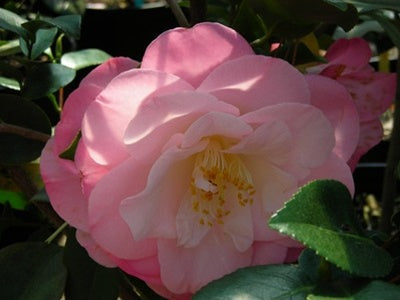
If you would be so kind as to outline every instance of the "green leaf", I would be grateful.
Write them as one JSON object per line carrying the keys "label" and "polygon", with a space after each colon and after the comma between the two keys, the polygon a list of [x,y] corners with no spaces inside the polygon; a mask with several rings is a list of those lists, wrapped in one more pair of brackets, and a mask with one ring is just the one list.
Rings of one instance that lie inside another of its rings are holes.
{"label": "green leaf", "polygon": [[21,26],[23,23],[27,21],[27,20],[12,12],[2,8],[0,8],[0,28],[13,32],[25,38],[28,36],[28,32]]}
{"label": "green leaf", "polygon": [[396,46],[396,47],[400,48],[400,34],[399,23],[393,23],[396,21],[391,20],[385,16],[377,12],[368,12],[367,15],[378,22],[382,27],[384,30],[388,35],[392,41]]}
{"label": "green leaf", "polygon": [[60,29],[61,31],[70,36],[77,39],[80,37],[81,23],[81,16],[79,15],[64,15],[66,16],[61,16],[51,19],[43,19],[48,23],[53,25]]}
{"label": "green leaf", "polygon": [[218,280],[212,282],[203,288],[196,294],[194,295],[193,300],[207,300],[211,299],[215,300],[236,299],[256,300],[267,299],[283,299],[304,300],[314,287],[314,284],[303,270],[297,266],[293,265],[272,265],[268,266],[259,266],[243,268]]}
{"label": "green leaf", "polygon": [[75,157],[75,153],[79,142],[81,138],[81,133],[79,130],[79,132],[75,137],[69,146],[60,154],[59,155],[60,158],[69,160],[74,161]]}
{"label": "green leaf", "polygon": [[10,89],[19,91],[20,90],[20,86],[18,81],[14,79],[1,76],[0,77],[0,86],[2,86]]}
{"label": "green leaf", "polygon": [[117,269],[106,268],[95,263],[88,255],[85,249],[79,245],[75,238],[75,230],[70,229],[68,235],[64,256],[64,262],[68,270],[68,276],[65,293],[66,300],[104,300],[117,299],[118,295],[118,278],[119,274]]}
{"label": "green leaf", "polygon": [[323,0],[326,2],[338,8],[343,11],[346,11],[348,6],[347,7],[347,3],[343,2],[343,0]]}
{"label": "green leaf", "polygon": [[55,92],[62,87],[66,86],[69,83],[74,79],[76,74],[76,71],[59,64],[44,63],[42,64],[38,64],[31,68],[27,73],[27,77],[25,81],[23,86],[22,93],[25,97],[32,99],[36,99],[49,94]]}
{"label": "green leaf", "polygon": [[53,244],[27,242],[23,243],[14,244],[0,250],[0,280],[1,284],[0,295],[0,299],[27,300],[60,299],[63,293],[67,273],[62,261],[62,248]]}
{"label": "green leaf", "polygon": [[39,28],[35,33],[35,39],[33,44],[32,45],[31,50],[29,50],[29,47],[26,41],[23,39],[20,40],[20,45],[21,49],[25,56],[28,56],[30,59],[34,60],[48,48],[51,46],[56,35],[58,30],[54,27],[50,28]]}
{"label": "green leaf", "polygon": [[[18,96],[5,94],[0,94],[0,120],[9,124],[16,125],[21,127],[30,129],[47,134],[51,134],[51,125],[45,113],[36,105],[32,102]],[[5,164],[10,165],[27,163],[39,157],[44,146],[44,142],[26,138],[15,134],[0,132],[0,164]]]}
{"label": "green leaf", "polygon": [[332,180],[322,180],[309,183],[300,189],[285,206],[272,217],[269,222],[270,227],[280,232],[291,236],[317,252],[327,260],[342,269],[354,274],[366,277],[381,277],[389,273],[392,267],[392,259],[387,252],[375,245],[373,241],[363,236],[362,229],[354,213],[352,205],[352,199],[347,189],[342,183]]}
{"label": "green leaf", "polygon": [[24,210],[28,202],[26,198],[23,193],[19,192],[12,191],[0,189],[0,203],[5,204],[5,203],[9,203],[12,208],[15,209],[20,210]]}
{"label": "green leaf", "polygon": [[101,50],[97,49],[86,49],[78,51],[71,52],[64,54],[61,58],[61,64],[66,66],[75,70],[79,70],[89,66],[98,65],[108,60],[111,56],[105,52]]}
{"label": "green leaf", "polygon": [[13,55],[18,53],[21,51],[18,38],[14,40],[12,40],[8,41],[0,46],[0,57],[5,56]]}
{"label": "green leaf", "polygon": [[374,0],[344,0],[342,1],[351,4],[358,5],[364,7],[378,9],[384,9],[395,10],[400,11],[400,2],[397,0],[378,0],[380,1]]}

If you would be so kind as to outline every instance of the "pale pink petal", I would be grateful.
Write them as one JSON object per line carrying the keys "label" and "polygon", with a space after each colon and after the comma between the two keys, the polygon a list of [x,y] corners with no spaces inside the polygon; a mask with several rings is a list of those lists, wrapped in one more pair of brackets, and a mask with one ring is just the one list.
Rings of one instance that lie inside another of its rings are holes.
{"label": "pale pink petal", "polygon": [[349,166],[354,170],[360,158],[366,153],[373,147],[379,143],[382,139],[383,135],[383,130],[382,125],[379,119],[374,120],[360,123],[360,141],[358,146],[356,150],[348,162]]}
{"label": "pale pink petal", "polygon": [[211,93],[220,100],[231,104],[239,108],[242,114],[253,111],[262,107],[280,103],[294,102],[299,103],[309,103],[309,91],[303,75],[286,61],[280,59],[262,56],[249,55],[225,63],[214,69],[197,90]]}
{"label": "pale pink petal", "polygon": [[349,94],[345,88],[333,80],[322,76],[314,75],[308,75],[306,77],[311,93],[311,103],[313,105],[321,110],[331,123],[333,127],[336,141],[334,152],[345,160],[348,160],[354,152],[359,140],[359,118],[357,110]]}
{"label": "pale pink petal", "polygon": [[313,180],[320,179],[331,179],[339,181],[345,185],[348,189],[351,195],[354,195],[354,182],[353,178],[352,173],[349,167],[343,160],[344,159],[339,158],[336,154],[332,153],[330,157],[326,162],[326,163],[321,166],[311,170],[311,172],[309,176],[301,181],[298,185],[303,185]]}
{"label": "pale pink petal", "polygon": [[219,278],[236,270],[241,267],[248,266],[251,261],[252,252],[251,248],[244,252],[239,252],[234,245],[229,237],[225,235],[221,232],[220,234],[208,234],[197,247],[191,248],[177,247],[175,239],[159,239],[158,244],[159,254],[159,258],[161,269],[161,277],[162,281],[167,288],[174,293],[179,294],[187,292],[194,293],[212,280]]}
{"label": "pale pink petal", "polygon": [[81,186],[81,174],[72,161],[59,158],[55,151],[55,142],[53,137],[47,143],[42,153],[40,164],[41,174],[52,205],[55,211],[72,226],[84,231],[88,231],[88,216],[87,199],[84,198]]}
{"label": "pale pink petal", "polygon": [[170,300],[191,300],[193,295],[188,293],[182,294],[175,294],[168,290],[165,286],[161,285],[151,284],[152,283],[147,283],[148,286],[154,291],[158,294]]}
{"label": "pale pink petal", "polygon": [[75,155],[75,163],[77,168],[80,172],[82,178],[81,183],[82,191],[86,199],[89,199],[90,194],[92,190],[97,183],[104,175],[111,170],[106,166],[101,165],[95,162],[90,156],[87,150],[87,148],[82,139],[78,144]]}
{"label": "pale pink petal", "polygon": [[194,162],[191,156],[196,153],[203,150],[207,144],[205,141],[191,148],[182,150],[177,147],[171,147],[162,154],[152,167],[150,172],[147,177],[147,184],[144,190],[140,194],[133,193],[125,198],[120,207],[120,213],[122,217],[129,226],[132,233],[135,239],[140,240],[146,238],[161,237],[176,238],[176,217],[180,203],[184,198],[185,193],[189,188],[190,179],[193,169]]}
{"label": "pale pink petal", "polygon": [[336,64],[345,65],[348,71],[358,70],[368,64],[372,54],[371,50],[368,44],[364,39],[360,38],[355,38],[351,39],[339,39],[332,44],[327,51],[326,56],[325,56],[328,61],[330,65]]}
{"label": "pale pink petal", "polygon": [[361,121],[368,121],[378,117],[389,108],[395,98],[396,84],[396,74],[389,74],[377,72],[371,73],[360,72],[358,73],[354,73],[344,76],[339,77],[337,81],[344,85],[351,95],[358,109]]}
{"label": "pale pink petal", "polygon": [[93,159],[97,162],[105,165],[109,164],[114,165],[127,158],[128,152],[123,142],[123,137],[128,124],[136,114],[140,106],[146,102],[149,98],[175,92],[193,89],[189,84],[173,75],[151,70],[134,69],[123,73],[115,78],[111,82],[88,108],[82,123],[82,138],[87,146],[89,152]]}
{"label": "pale pink petal", "polygon": [[131,154],[139,158],[142,152],[149,156],[149,151],[158,157],[160,154],[160,150],[169,138],[171,136],[176,133],[183,133],[196,120],[206,113],[213,111],[219,111],[234,115],[240,114],[235,107],[220,101],[211,95],[198,92],[187,91],[155,97],[142,106],[139,113],[131,120],[126,130],[124,141]]}
{"label": "pale pink petal", "polygon": [[77,230],[76,233],[76,238],[80,245],[85,248],[88,253],[90,257],[98,263],[106,267],[116,267],[115,259],[113,260],[111,255],[102,249],[92,238],[90,234],[81,230]]}
{"label": "pale pink petal", "polygon": [[155,241],[150,239],[142,241],[135,241],[128,226],[120,215],[119,208],[121,202],[124,198],[135,195],[143,190],[146,184],[147,178],[152,162],[142,160],[138,162],[135,158],[131,158],[112,170],[97,183],[90,196],[89,203],[89,215],[90,231],[93,238],[103,249],[120,258],[125,259],[138,259],[155,255],[156,249]]}
{"label": "pale pink petal", "polygon": [[226,61],[249,54],[254,54],[246,40],[233,30],[227,27],[217,23],[200,23],[191,28],[179,28],[167,31],[162,34],[149,45],[144,55],[141,67],[150,69],[159,70],[174,74],[184,79],[196,87],[216,66]]}
{"label": "pale pink petal", "polygon": [[253,255],[251,264],[252,266],[257,265],[282,264],[285,260],[287,253],[288,248],[284,246],[278,244],[274,242],[270,242],[255,242],[253,245]]}
{"label": "pale pink petal", "polygon": [[[253,112],[243,115],[241,119],[254,126],[265,124],[270,124],[277,121],[282,122],[288,127],[291,134],[292,143],[291,147],[292,159],[287,167],[299,165],[306,168],[318,166],[326,160],[335,144],[335,140],[332,126],[328,120],[320,110],[310,105],[295,103],[284,103],[276,105],[265,107]],[[268,134],[268,127],[262,127],[262,131],[258,134]],[[282,153],[286,155],[287,149],[282,148]],[[246,140],[243,140],[243,145],[247,143]]]}
{"label": "pale pink petal", "polygon": [[129,274],[139,278],[149,283],[158,284],[162,284],[160,277],[160,267],[157,254],[152,256],[147,257],[136,260],[125,260],[121,259],[117,261],[117,264],[120,269]]}
{"label": "pale pink petal", "polygon": [[210,112],[201,117],[197,120],[191,124],[191,125],[184,134],[184,138],[181,146],[185,148],[190,147],[198,143],[202,138],[212,136],[220,136],[239,139],[253,131],[252,127],[247,124],[235,116],[230,114],[219,112]]}
{"label": "pale pink petal", "polygon": [[56,137],[57,151],[61,152],[68,147],[81,128],[81,124],[83,116],[88,106],[94,101],[96,97],[108,84],[114,77],[121,73],[134,68],[138,67],[138,62],[132,60],[128,58],[119,57],[115,58],[112,58],[94,69],[82,80],[78,89],[71,93],[64,105],[60,121],[56,128],[55,135]]}

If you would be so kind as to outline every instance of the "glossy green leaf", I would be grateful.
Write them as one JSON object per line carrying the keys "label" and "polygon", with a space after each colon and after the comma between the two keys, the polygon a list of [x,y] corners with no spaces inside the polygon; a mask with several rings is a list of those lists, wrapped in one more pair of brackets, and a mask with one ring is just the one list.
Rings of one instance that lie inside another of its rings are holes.
{"label": "glossy green leaf", "polygon": [[12,40],[8,41],[0,46],[0,57],[3,56],[7,56],[16,54],[20,52],[21,51],[18,38],[14,40]]}
{"label": "glossy green leaf", "polygon": [[81,138],[81,132],[79,132],[68,147],[61,153],[60,153],[59,157],[65,159],[69,160],[74,161],[75,157],[75,153],[79,142]]}
{"label": "glossy green leaf", "polygon": [[384,30],[388,35],[392,41],[396,46],[396,47],[400,48],[400,31],[399,22],[395,23],[396,21],[391,20],[385,16],[377,12],[370,12],[366,14],[375,20],[381,25]]}
{"label": "glossy green leaf", "polygon": [[352,199],[347,189],[342,183],[332,180],[322,180],[309,183],[300,189],[285,206],[272,217],[269,222],[270,227],[280,232],[291,236],[317,252],[327,260],[342,269],[354,274],[366,277],[381,277],[389,273],[392,267],[392,259],[388,253],[379,247],[370,239],[363,236],[362,229],[354,213],[352,205]]}
{"label": "glossy green leaf", "polygon": [[39,98],[48,94],[55,92],[62,87],[66,86],[69,83],[74,79],[76,74],[75,70],[69,68],[59,64],[44,63],[36,65],[29,70],[28,69],[27,76],[22,91],[23,95],[28,98],[33,99]]}
{"label": "glossy green leaf", "polygon": [[384,9],[395,10],[400,11],[400,1],[396,0],[343,0],[343,2],[369,8],[380,9]]}
{"label": "glossy green leaf", "polygon": [[90,66],[99,65],[107,60],[112,57],[105,52],[101,50],[97,49],[87,49],[73,52],[69,52],[65,54],[61,57],[61,64],[66,66],[75,70],[79,70]]}
{"label": "glossy green leaf", "polygon": [[[42,133],[50,135],[51,133],[51,125],[45,113],[36,105],[32,102],[18,96],[5,94],[0,94],[0,120],[9,124],[15,125],[23,128],[27,128]],[[20,135],[2,132],[0,135],[0,164],[21,164],[29,162],[39,157],[44,146],[44,141],[40,141],[23,137]],[[0,121],[0,127],[2,124]]]}
{"label": "glossy green leaf", "polygon": [[62,248],[56,245],[36,242],[28,242],[22,243],[14,244],[0,250],[0,280],[1,284],[0,293],[0,299],[26,300],[61,299],[63,292],[67,275],[66,270],[62,262]]}
{"label": "glossy green leaf", "polygon": [[13,32],[25,38],[28,36],[28,32],[21,26],[23,23],[27,21],[27,20],[12,12],[2,8],[0,8],[0,28]]}
{"label": "glossy green leaf", "polygon": [[30,59],[34,60],[48,48],[51,46],[56,35],[58,30],[54,27],[50,28],[39,28],[35,33],[35,40],[30,50],[26,41],[22,39],[20,41],[20,45],[21,49],[25,56],[31,57],[30,58]]}
{"label": "glossy green leaf", "polygon": [[65,293],[66,300],[113,300],[118,298],[118,278],[119,274],[117,270],[103,267],[94,262],[88,255],[85,249],[79,245],[75,238],[75,230],[70,229],[65,247],[64,262],[68,270],[68,276]]}
{"label": "glossy green leaf", "polygon": [[80,36],[81,24],[81,16],[79,15],[63,15],[65,16],[61,16],[51,19],[45,19],[46,22],[55,26],[61,30],[61,31],[70,36],[75,38],[79,38]]}
{"label": "glossy green leaf", "polygon": [[294,265],[272,265],[268,266],[259,266],[243,268],[218,280],[212,282],[199,291],[193,298],[193,300],[207,300],[244,299],[248,300],[275,299],[281,299],[304,300],[314,287],[314,284],[302,269]]}
{"label": "glossy green leaf", "polygon": [[8,202],[13,209],[21,210],[25,209],[25,208],[28,203],[27,199],[26,198],[23,193],[19,192],[12,191],[0,189],[0,203],[4,204]]}
{"label": "glossy green leaf", "polygon": [[20,90],[20,86],[18,81],[14,79],[1,76],[0,77],[0,86],[2,86],[10,89],[19,91]]}

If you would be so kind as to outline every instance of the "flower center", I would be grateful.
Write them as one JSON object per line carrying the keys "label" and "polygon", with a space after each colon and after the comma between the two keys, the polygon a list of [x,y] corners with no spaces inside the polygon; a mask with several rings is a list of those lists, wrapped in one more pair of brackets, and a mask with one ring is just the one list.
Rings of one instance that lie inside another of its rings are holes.
{"label": "flower center", "polygon": [[224,218],[230,214],[234,205],[239,205],[239,207],[245,207],[252,204],[255,191],[250,173],[238,155],[224,152],[220,143],[212,139],[206,149],[196,155],[195,162],[195,166],[192,174],[190,186],[192,209],[199,214],[199,224],[211,227],[215,224],[224,224]]}

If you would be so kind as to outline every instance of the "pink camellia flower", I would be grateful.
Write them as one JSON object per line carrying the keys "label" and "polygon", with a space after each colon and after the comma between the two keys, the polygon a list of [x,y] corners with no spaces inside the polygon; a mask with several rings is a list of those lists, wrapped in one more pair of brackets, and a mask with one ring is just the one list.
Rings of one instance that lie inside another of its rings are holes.
{"label": "pink camellia flower", "polygon": [[323,64],[309,69],[310,72],[329,77],[336,80],[347,88],[353,99],[359,113],[360,123],[360,136],[359,143],[355,152],[350,159],[348,163],[354,169],[360,158],[370,149],[381,141],[383,134],[382,126],[379,118],[382,113],[386,111],[394,100],[396,88],[396,75],[387,73],[377,72],[369,64],[372,53],[367,42],[361,38],[354,38],[352,39],[339,39],[329,48],[326,54],[327,64]]}
{"label": "pink camellia flower", "polygon": [[[126,272],[142,279],[160,294],[169,298],[188,298],[207,283],[245,266],[288,262],[295,260],[302,245],[269,229],[266,222],[299,187],[311,180],[326,178],[340,180],[353,192],[352,174],[347,162],[357,147],[359,132],[357,111],[347,90],[332,79],[317,75],[304,76],[288,63],[279,59],[255,55],[247,42],[233,30],[220,24],[202,23],[190,29],[177,28],[163,33],[147,48],[141,66],[127,58],[113,58],[90,73],[68,99],[53,138],[46,145],[41,158],[41,170],[53,208],[77,230],[77,239],[97,262],[106,266],[117,266]],[[80,135],[74,160],[63,159],[58,156]]]}

